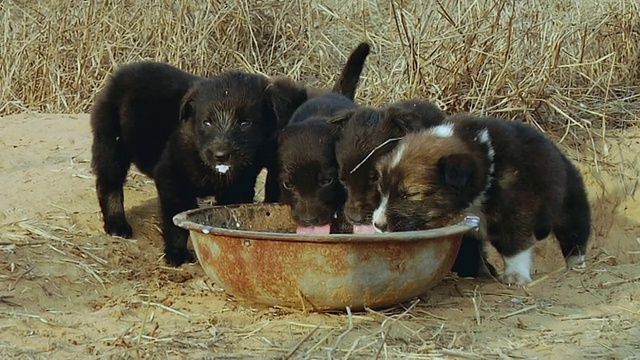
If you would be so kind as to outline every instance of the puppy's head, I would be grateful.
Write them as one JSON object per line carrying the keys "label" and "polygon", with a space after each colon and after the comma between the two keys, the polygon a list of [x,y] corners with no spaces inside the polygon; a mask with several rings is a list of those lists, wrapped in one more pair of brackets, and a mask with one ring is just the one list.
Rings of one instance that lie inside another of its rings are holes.
{"label": "puppy's head", "polygon": [[[348,221],[357,226],[364,225],[370,225],[373,212],[380,202],[380,196],[376,189],[378,180],[378,174],[375,165],[379,159],[389,152],[397,145],[398,139],[410,132],[418,129],[422,120],[418,114],[396,107],[390,106],[380,110],[372,108],[362,107],[342,114],[330,120],[331,124],[341,128],[341,134],[336,143],[336,157],[339,167],[339,177],[340,181],[347,191],[347,198],[345,206],[345,215]],[[373,228],[363,228],[360,232],[372,232]]]}
{"label": "puppy's head", "polygon": [[344,191],[338,180],[338,168],[335,158],[335,131],[323,118],[311,118],[303,122],[291,124],[282,131],[279,137],[278,159],[280,168],[281,194],[281,201],[291,206],[294,220],[302,227],[323,227],[328,234],[329,229],[328,225],[333,219],[335,214],[343,205],[345,196]]}
{"label": "puppy's head", "polygon": [[295,92],[281,94],[278,89],[271,89],[272,81],[261,75],[238,72],[228,72],[215,77],[197,82],[183,98],[180,110],[181,121],[187,123],[191,138],[195,143],[202,161],[219,174],[232,176],[244,167],[252,165],[257,157],[264,155],[265,146],[273,140],[280,126],[273,99],[291,99],[282,104],[278,109],[283,115],[294,110],[305,100],[300,100]]}
{"label": "puppy's head", "polygon": [[380,203],[374,213],[373,223],[377,230],[387,232],[421,230],[441,226],[447,221],[463,212],[482,194],[487,181],[487,160],[480,147],[467,143],[451,133],[443,134],[436,131],[425,130],[421,132],[408,134],[393,151],[381,159],[378,164]]}

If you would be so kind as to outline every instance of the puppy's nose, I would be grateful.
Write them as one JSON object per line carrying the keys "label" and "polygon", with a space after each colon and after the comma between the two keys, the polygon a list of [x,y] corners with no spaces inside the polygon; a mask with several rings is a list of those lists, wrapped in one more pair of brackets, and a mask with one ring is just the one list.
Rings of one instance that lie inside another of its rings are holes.
{"label": "puppy's nose", "polygon": [[222,151],[216,151],[214,154],[215,159],[216,161],[221,163],[228,162],[228,161],[230,157],[229,153]]}
{"label": "puppy's nose", "polygon": [[352,208],[348,207],[345,211],[345,215],[348,221],[352,222],[353,223],[361,223],[363,218],[360,212]]}
{"label": "puppy's nose", "polygon": [[305,213],[307,214],[298,214],[293,218],[302,225],[307,226],[313,226],[318,224],[318,218],[310,213]]}
{"label": "puppy's nose", "polygon": [[386,232],[388,228],[388,227],[386,223],[378,222],[374,222],[373,224],[376,230],[380,232]]}

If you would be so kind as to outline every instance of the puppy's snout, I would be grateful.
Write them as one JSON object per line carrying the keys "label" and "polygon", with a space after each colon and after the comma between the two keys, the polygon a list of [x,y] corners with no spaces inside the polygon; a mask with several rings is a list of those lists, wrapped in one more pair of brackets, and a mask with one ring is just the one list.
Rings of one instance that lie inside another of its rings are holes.
{"label": "puppy's snout", "polygon": [[373,216],[373,224],[377,231],[381,232],[385,232],[389,230],[386,214],[387,197],[384,197],[379,207],[374,211]]}
{"label": "puppy's snout", "polygon": [[230,152],[225,150],[224,150],[212,148],[204,150],[204,154],[205,156],[208,161],[215,164],[225,164],[229,162],[230,160]]}
{"label": "puppy's snout", "polygon": [[347,205],[345,209],[345,215],[348,221],[349,221],[353,223],[359,223],[363,221],[363,218],[362,213],[359,207],[352,205]]}
{"label": "puppy's snout", "polygon": [[300,224],[306,226],[313,226],[318,224],[318,218],[310,213],[306,212],[302,212],[304,213],[299,213],[295,215],[294,216],[294,220]]}
{"label": "puppy's snout", "polygon": [[223,163],[228,162],[230,158],[230,154],[228,152],[224,151],[215,151],[213,155],[217,163]]}
{"label": "puppy's snout", "polygon": [[387,232],[388,230],[388,226],[386,222],[375,222],[375,220],[373,224],[375,228],[375,229],[380,232]]}

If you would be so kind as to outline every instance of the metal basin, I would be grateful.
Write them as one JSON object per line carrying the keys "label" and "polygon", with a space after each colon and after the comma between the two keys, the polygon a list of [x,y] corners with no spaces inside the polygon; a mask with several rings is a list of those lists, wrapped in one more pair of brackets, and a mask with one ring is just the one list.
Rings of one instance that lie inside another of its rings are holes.
{"label": "metal basin", "polygon": [[471,216],[453,221],[454,225],[429,230],[368,235],[339,234],[325,235],[297,235],[288,205],[251,204],[232,206],[217,206],[186,211],[175,216],[173,220],[176,225],[190,231],[190,237],[199,262],[205,271],[218,285],[234,296],[262,304],[319,311],[350,308],[354,310],[385,307],[409,300],[424,293],[443,279],[449,272],[455,260],[464,233],[477,227],[478,217]]}

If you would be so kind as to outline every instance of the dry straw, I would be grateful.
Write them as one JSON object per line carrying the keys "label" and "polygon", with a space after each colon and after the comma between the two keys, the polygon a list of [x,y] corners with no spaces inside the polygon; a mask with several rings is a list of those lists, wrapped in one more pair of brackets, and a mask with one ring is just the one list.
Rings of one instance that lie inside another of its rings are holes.
{"label": "dry straw", "polygon": [[[55,0],[36,2],[3,0],[0,9],[0,115],[26,111],[63,112],[87,112],[94,96],[117,66],[142,59],[164,61],[205,77],[230,68],[275,75],[285,74],[314,86],[328,86],[336,77],[350,50],[361,40],[370,40],[375,49],[367,64],[358,93],[360,102],[374,105],[410,97],[431,98],[448,111],[472,111],[528,121],[547,131],[558,131],[566,137],[601,136],[606,129],[635,125],[640,107],[640,3],[636,1],[553,0],[549,1],[369,1],[302,1],[258,0],[179,2],[160,0],[141,2]],[[137,309],[138,321],[98,339],[84,338],[84,349],[99,349],[93,358],[176,357],[184,353],[214,354],[219,358],[275,357],[306,358],[403,358],[410,359],[459,358],[475,359],[518,356],[520,349],[540,349],[539,345],[560,338],[575,339],[581,345],[609,343],[638,328],[627,319],[639,313],[622,303],[615,316],[605,312],[589,320],[607,321],[601,328],[586,325],[564,331],[535,330],[518,321],[532,314],[572,322],[583,318],[554,314],[524,289],[473,289],[465,291],[465,304],[474,306],[467,319],[459,323],[448,319],[443,309],[452,304],[417,302],[389,309],[337,317],[317,315],[311,324],[288,321],[285,325],[304,328],[288,341],[271,341],[262,335],[284,321],[263,313],[246,327],[220,315],[240,311],[233,303],[205,316],[149,296],[121,301],[128,314]],[[0,226],[0,250],[37,255],[22,257],[21,268],[0,274],[8,294],[0,294],[1,319],[16,318],[37,321],[66,332],[76,327],[75,322],[57,321],[58,315],[51,313],[32,314],[23,310],[25,302],[17,292],[27,282],[44,277],[40,261],[48,267],[71,266],[85,288],[100,289],[137,279],[139,269],[120,268],[109,255],[114,252],[128,259],[130,241],[120,240],[96,247],[90,234],[73,228],[71,218],[24,219]],[[611,294],[623,285],[637,285],[638,275],[603,277],[613,270],[601,271],[601,265],[613,259],[600,254],[579,280],[593,282],[598,291]],[[491,326],[517,331],[523,325],[528,335],[509,339],[500,350],[475,339],[480,331],[491,332]],[[0,342],[0,357],[6,354],[30,355],[11,343]],[[562,269],[529,285],[541,287],[562,274]],[[145,261],[147,273],[167,273],[167,268]],[[620,357],[612,350],[599,350],[598,357]],[[506,307],[514,297],[525,299],[520,307]],[[152,325],[154,316],[163,316],[162,326]],[[296,312],[289,320],[300,319]]]}
{"label": "dry straw", "polygon": [[368,63],[359,92],[361,102],[375,105],[403,98],[417,97],[432,99],[451,112],[469,111],[519,119],[536,124],[544,130],[562,130],[568,135],[588,129],[627,126],[637,120],[640,61],[640,2],[623,0],[609,1],[557,0],[545,2],[531,1],[477,1],[463,0],[421,1],[345,1],[284,2],[279,0],[180,2],[157,0],[142,2],[87,1],[80,4],[74,1],[28,2],[7,0],[0,3],[2,30],[0,38],[0,115],[28,110],[50,112],[87,112],[96,91],[103,87],[109,74],[120,65],[145,59],[167,62],[200,75],[209,76],[228,69],[239,69],[272,75],[285,74],[311,85],[326,86],[336,77],[350,50],[361,40],[372,41],[375,50]]}

